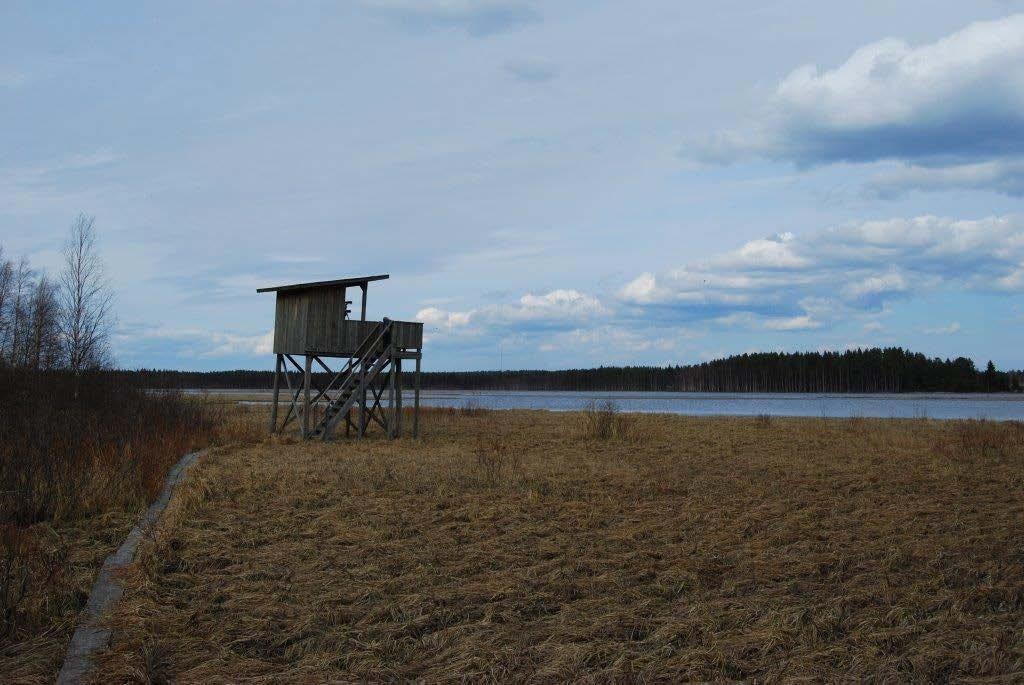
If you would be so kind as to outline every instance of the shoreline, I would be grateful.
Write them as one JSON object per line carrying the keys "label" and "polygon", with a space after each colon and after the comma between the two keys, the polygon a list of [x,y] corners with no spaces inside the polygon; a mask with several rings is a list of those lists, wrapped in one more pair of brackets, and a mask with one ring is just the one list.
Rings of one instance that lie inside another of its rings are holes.
{"label": "shoreline", "polygon": [[[425,390],[421,392],[421,406],[501,410],[517,409],[559,412],[581,411],[610,403],[623,413],[650,414],[660,413],[687,416],[771,416],[775,417],[912,419],[1024,421],[1024,396],[1013,394],[926,393],[888,394],[731,393],[632,392],[494,391]],[[271,402],[271,391],[252,389],[208,389],[181,391],[187,396],[204,398],[208,401],[268,406]],[[412,398],[412,392],[407,389],[403,397]]]}
{"label": "shoreline", "polygon": [[[765,398],[783,401],[792,400],[796,401],[814,398],[841,399],[845,398],[890,400],[951,399],[969,399],[973,401],[1019,401],[1024,403],[1024,393],[1000,392],[996,393],[936,392],[881,393],[789,392],[726,392],[618,390],[605,391],[601,390],[583,391],[559,390],[484,390],[447,388],[443,389],[421,389],[421,395],[450,396],[528,396],[533,395],[555,398],[591,397],[597,399],[636,399],[669,400],[680,398],[709,399],[754,399]],[[180,392],[187,395],[222,395],[229,396],[238,394],[271,395],[271,389],[253,388],[178,388],[174,389],[152,388],[147,392]],[[411,394],[411,390],[405,389],[404,394]]]}

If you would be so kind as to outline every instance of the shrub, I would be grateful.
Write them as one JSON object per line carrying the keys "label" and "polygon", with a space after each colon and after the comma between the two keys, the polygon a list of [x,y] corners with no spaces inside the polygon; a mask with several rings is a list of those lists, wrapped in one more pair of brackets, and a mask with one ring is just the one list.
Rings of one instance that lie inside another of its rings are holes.
{"label": "shrub", "polygon": [[172,394],[152,394],[138,389],[122,387],[103,373],[90,374],[82,381],[76,394],[74,377],[63,372],[33,372],[0,370],[0,489],[6,495],[0,502],[0,521],[24,525],[44,521],[68,521],[84,515],[144,504],[158,494],[167,470],[186,452],[207,442],[216,427],[217,417],[209,405]]}
{"label": "shrub", "polygon": [[637,421],[635,416],[621,413],[618,406],[610,400],[600,403],[592,402],[582,411],[581,431],[581,438],[605,441],[613,439],[637,439],[639,435],[637,429]]}
{"label": "shrub", "polygon": [[460,415],[468,417],[478,417],[486,415],[491,411],[484,407],[477,398],[467,398],[459,409]]}

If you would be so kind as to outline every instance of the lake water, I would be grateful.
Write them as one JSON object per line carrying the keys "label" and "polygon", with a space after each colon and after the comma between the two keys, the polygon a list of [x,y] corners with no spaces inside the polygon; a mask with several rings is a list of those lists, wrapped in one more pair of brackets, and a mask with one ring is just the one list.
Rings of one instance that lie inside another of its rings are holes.
{"label": "lake water", "polygon": [[[494,409],[511,409],[516,408],[567,411],[583,409],[593,403],[613,402],[620,410],[630,412],[655,412],[694,415],[845,417],[1018,420],[1024,421],[1024,395],[1002,394],[981,395],[977,394],[798,394],[634,392],[577,392],[424,390],[420,396],[423,406],[450,407],[477,406]],[[246,401],[267,402],[270,396],[267,390],[217,390],[212,393],[229,397],[235,395]],[[410,407],[413,398],[407,390],[405,404]]]}
{"label": "lake water", "polygon": [[[934,394],[871,395],[865,394],[796,394],[631,392],[444,391],[422,391],[421,401],[424,406],[464,407],[468,404],[495,409],[525,408],[564,411],[583,409],[592,403],[614,402],[620,410],[630,412],[655,412],[691,415],[704,415],[828,417],[851,417],[1024,420],[1024,396],[1008,394],[976,395]],[[406,400],[407,407],[412,398]]]}

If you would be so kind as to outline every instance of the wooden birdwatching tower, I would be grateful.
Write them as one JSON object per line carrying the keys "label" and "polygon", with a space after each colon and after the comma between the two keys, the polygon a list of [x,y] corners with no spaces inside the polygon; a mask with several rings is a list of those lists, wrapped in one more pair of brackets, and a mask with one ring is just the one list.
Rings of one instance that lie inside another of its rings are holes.
{"label": "wooden birdwatching tower", "polygon": [[[270,427],[272,432],[282,431],[295,419],[302,437],[328,440],[339,423],[344,422],[346,435],[364,435],[371,421],[379,424],[390,438],[402,434],[402,360],[415,360],[412,435],[418,435],[423,323],[390,320],[366,321],[368,283],[388,279],[386,274],[263,288],[257,293],[276,292],[276,310],[273,351],[276,357]],[[278,405],[282,377],[292,399],[283,420],[278,423]],[[356,288],[361,290],[360,318],[351,319],[347,294]],[[331,370],[326,359],[343,360],[338,371]],[[292,372],[298,375],[292,383]],[[303,365],[296,360],[303,356]]]}

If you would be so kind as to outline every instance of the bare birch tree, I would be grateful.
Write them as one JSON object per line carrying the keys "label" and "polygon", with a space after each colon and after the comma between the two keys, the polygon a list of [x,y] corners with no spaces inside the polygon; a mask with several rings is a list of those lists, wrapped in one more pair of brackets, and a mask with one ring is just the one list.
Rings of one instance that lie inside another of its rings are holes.
{"label": "bare birch tree", "polygon": [[29,332],[27,337],[26,366],[34,370],[52,369],[58,367],[61,362],[60,308],[58,300],[56,284],[44,274],[34,283],[30,304],[30,313]]}
{"label": "bare birch tree", "polygon": [[11,278],[9,314],[9,327],[10,331],[7,352],[7,358],[10,365],[17,367],[23,367],[27,364],[30,333],[32,291],[34,286],[33,279],[34,275],[27,259],[23,256],[12,270]]}
{"label": "bare birch tree", "polygon": [[103,265],[97,250],[94,218],[81,213],[72,224],[69,237],[64,247],[64,264],[59,280],[60,328],[67,367],[78,377],[84,370],[104,367],[110,364],[109,338],[113,324],[113,295],[105,276]]}
{"label": "bare birch tree", "polygon": [[13,263],[4,256],[2,245],[0,247],[0,366],[10,363],[8,357],[8,351],[10,346],[11,330],[11,306],[14,277],[14,270]]}

